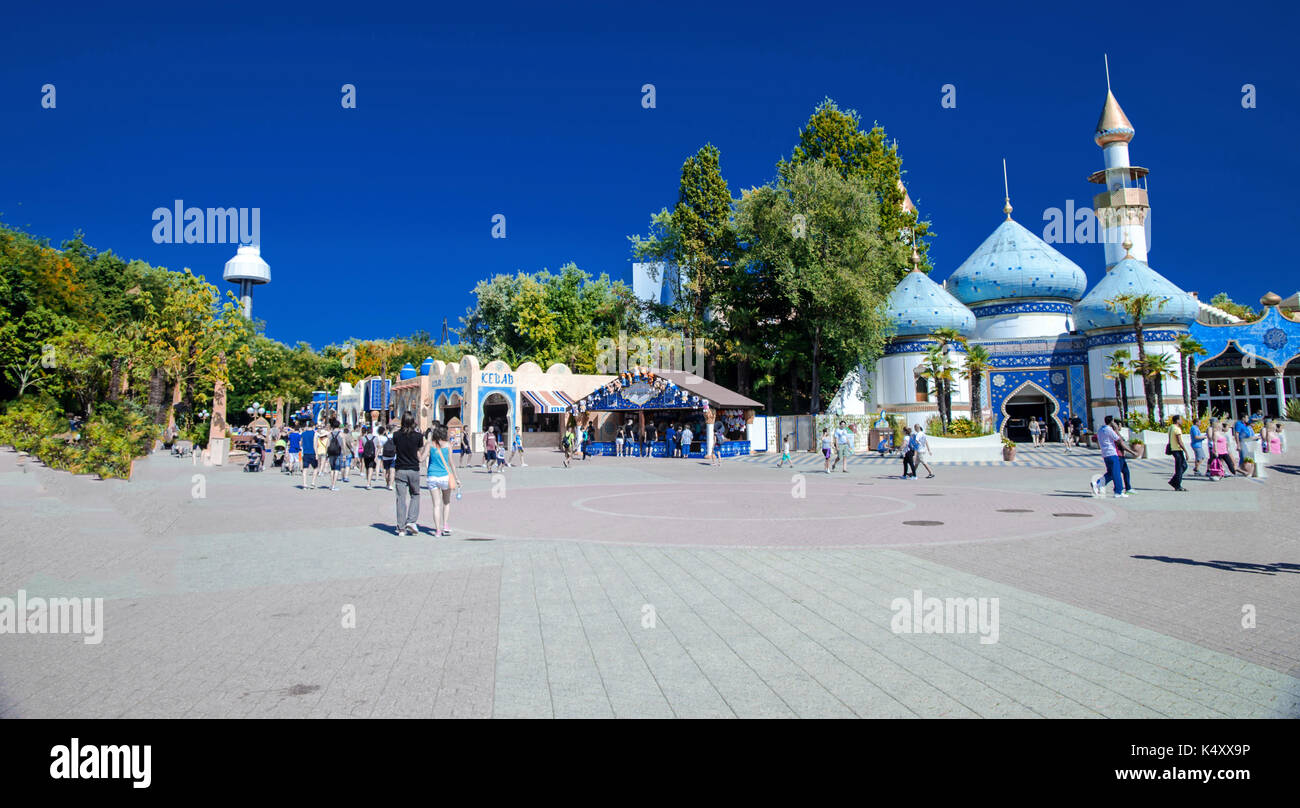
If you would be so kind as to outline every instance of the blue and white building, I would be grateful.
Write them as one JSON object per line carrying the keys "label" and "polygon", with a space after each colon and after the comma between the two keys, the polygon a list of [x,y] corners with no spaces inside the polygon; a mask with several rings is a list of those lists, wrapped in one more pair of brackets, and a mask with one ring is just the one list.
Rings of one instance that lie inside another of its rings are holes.
{"label": "blue and white building", "polygon": [[[1146,354],[1167,354],[1174,369],[1180,366],[1175,340],[1188,333],[1208,349],[1198,369],[1199,411],[1280,415],[1288,398],[1300,398],[1300,324],[1284,314],[1285,301],[1271,293],[1263,299],[1265,318],[1249,324],[1199,301],[1148,264],[1149,227],[1148,170],[1131,164],[1128,147],[1136,131],[1109,89],[1093,139],[1102,150],[1104,167],[1088,179],[1104,188],[1093,199],[1107,274],[1089,291],[1085,271],[1013,219],[1009,197],[1004,208],[1006,218],[941,284],[916,269],[907,275],[888,298],[887,313],[896,331],[879,360],[847,378],[831,409],[848,414],[903,413],[909,423],[921,423],[938,412],[935,397],[921,371],[936,328],[952,328],[991,353],[990,367],[980,386],[985,423],[1014,438],[1023,439],[1025,418],[1042,418],[1048,425],[1049,439],[1057,440],[1070,418],[1077,417],[1091,430],[1107,414],[1119,414],[1115,380],[1107,374],[1113,352],[1124,347],[1136,359],[1136,337],[1131,318],[1108,303],[1121,295],[1153,294],[1161,303],[1142,323]],[[1163,408],[1166,416],[1184,412],[1183,381],[1177,374],[1164,382]],[[970,412],[970,383],[962,378],[953,387],[952,413],[957,418]],[[1129,412],[1145,409],[1142,381],[1136,374],[1126,380]],[[949,345],[948,356],[956,368],[963,367],[966,345]]]}

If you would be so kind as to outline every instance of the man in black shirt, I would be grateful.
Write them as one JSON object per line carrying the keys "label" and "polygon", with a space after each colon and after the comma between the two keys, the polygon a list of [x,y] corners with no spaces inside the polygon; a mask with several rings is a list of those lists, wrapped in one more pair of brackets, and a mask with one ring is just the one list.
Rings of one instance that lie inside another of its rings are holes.
{"label": "man in black shirt", "polygon": [[403,415],[401,427],[392,437],[396,453],[394,465],[394,484],[396,491],[396,535],[418,535],[418,523],[420,492],[420,465],[424,455],[424,438],[416,429],[414,413],[408,412]]}

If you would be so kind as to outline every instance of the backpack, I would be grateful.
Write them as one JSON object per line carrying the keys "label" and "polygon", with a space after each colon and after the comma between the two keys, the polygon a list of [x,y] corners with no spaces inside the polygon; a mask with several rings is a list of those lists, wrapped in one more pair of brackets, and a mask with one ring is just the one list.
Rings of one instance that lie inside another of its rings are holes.
{"label": "backpack", "polygon": [[339,432],[335,431],[331,435],[327,448],[327,456],[339,456],[342,452],[342,444]]}
{"label": "backpack", "polygon": [[362,455],[365,460],[373,460],[375,457],[375,446],[373,436],[367,436],[363,442],[363,448]]}
{"label": "backpack", "polygon": [[395,458],[396,453],[396,449],[393,437],[390,436],[386,441],[383,447],[382,456],[387,459]]}

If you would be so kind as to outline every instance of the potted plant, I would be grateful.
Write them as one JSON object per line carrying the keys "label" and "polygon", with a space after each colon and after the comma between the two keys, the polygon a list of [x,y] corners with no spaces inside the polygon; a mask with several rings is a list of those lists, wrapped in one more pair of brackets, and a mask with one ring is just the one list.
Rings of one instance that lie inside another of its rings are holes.
{"label": "potted plant", "polygon": [[1145,443],[1140,439],[1133,439],[1129,444],[1135,459],[1141,459],[1145,457],[1146,451]]}
{"label": "potted plant", "polygon": [[1004,435],[1002,438],[1003,456],[1004,461],[1013,461],[1015,457],[1016,447],[1016,443]]}

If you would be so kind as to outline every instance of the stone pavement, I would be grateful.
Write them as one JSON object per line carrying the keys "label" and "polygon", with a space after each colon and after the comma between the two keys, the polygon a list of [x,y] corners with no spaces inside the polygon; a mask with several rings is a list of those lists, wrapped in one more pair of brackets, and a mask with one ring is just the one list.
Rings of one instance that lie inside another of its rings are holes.
{"label": "stone pavement", "polygon": [[[0,597],[104,597],[103,642],[90,646],[78,635],[0,633],[0,717],[271,717],[1138,716],[1295,717],[1300,715],[1300,552],[1296,536],[1300,465],[1275,464],[1268,480],[1188,481],[1189,494],[1169,491],[1163,461],[1134,465],[1135,497],[1098,500],[1084,494],[1089,467],[938,465],[936,480],[899,481],[896,466],[856,461],[849,474],[773,468],[774,462],[728,461],[719,469],[691,460],[596,458],[563,470],[555,453],[529,452],[530,465],[498,477],[467,468],[464,499],[453,504],[452,538],[430,536],[430,499],[423,496],[420,537],[393,536],[393,494],[344,484],[340,491],[304,490],[275,470],[253,475],[158,455],[139,462],[131,483],[72,477],[3,449],[0,460]],[[942,625],[946,633],[900,632],[928,599],[972,598],[986,622]]]}

